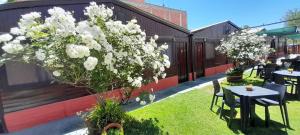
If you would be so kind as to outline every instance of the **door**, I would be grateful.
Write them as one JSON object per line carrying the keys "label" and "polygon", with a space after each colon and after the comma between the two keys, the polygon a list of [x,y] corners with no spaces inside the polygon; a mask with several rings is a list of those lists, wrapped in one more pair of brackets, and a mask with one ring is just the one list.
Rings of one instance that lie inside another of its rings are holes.
{"label": "door", "polygon": [[205,60],[204,53],[204,42],[198,41],[196,42],[194,42],[194,72],[196,72],[196,76],[197,78],[200,77],[204,76],[204,58]]}
{"label": "door", "polygon": [[183,82],[188,81],[187,66],[187,43],[185,42],[176,42],[177,49],[178,65],[178,71],[179,83]]}

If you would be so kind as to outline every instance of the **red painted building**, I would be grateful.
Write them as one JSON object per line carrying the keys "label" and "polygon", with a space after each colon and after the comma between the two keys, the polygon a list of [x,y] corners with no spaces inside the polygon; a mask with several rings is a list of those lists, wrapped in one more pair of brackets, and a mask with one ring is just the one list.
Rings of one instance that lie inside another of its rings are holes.
{"label": "red painted building", "polygon": [[175,24],[185,28],[187,28],[187,15],[186,11],[181,10],[177,9],[169,8],[164,6],[160,6],[144,2],[146,1],[144,0],[121,0],[142,10],[154,15],[160,18],[168,21]]}

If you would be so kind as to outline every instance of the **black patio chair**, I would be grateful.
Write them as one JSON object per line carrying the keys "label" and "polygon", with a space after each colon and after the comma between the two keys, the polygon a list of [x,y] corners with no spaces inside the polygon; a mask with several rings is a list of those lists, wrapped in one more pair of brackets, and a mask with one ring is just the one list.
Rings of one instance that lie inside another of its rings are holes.
{"label": "black patio chair", "polygon": [[272,90],[277,91],[279,92],[279,96],[277,96],[266,98],[260,98],[255,100],[255,104],[265,107],[265,124],[267,128],[269,126],[270,116],[269,110],[269,106],[279,106],[281,113],[284,125],[286,126],[286,122],[289,125],[288,115],[287,108],[285,100],[286,87],[283,85],[277,84],[267,83],[263,86],[266,88]]}
{"label": "black patio chair", "polygon": [[274,70],[275,72],[275,68],[271,67],[272,68],[264,68],[264,75],[263,80],[264,78],[263,85],[267,82],[272,82],[274,80],[273,75]]}
{"label": "black patio chair", "polygon": [[213,82],[214,92],[213,97],[210,108],[211,111],[214,104],[214,102],[216,106],[217,105],[218,99],[219,97],[223,97],[223,93],[221,92],[221,88],[218,80],[211,81]]}
{"label": "black patio chair", "polygon": [[222,119],[224,107],[224,105],[228,105],[226,106],[230,107],[230,118],[228,122],[228,126],[230,127],[231,125],[231,121],[232,121],[234,116],[235,108],[240,108],[240,100],[235,98],[235,97],[231,91],[223,87],[222,88],[224,93],[223,100],[220,113],[220,119]]}
{"label": "black patio chair", "polygon": [[251,77],[254,71],[255,69],[256,71],[256,76],[254,77],[261,76],[262,76],[263,70],[263,65],[261,64],[255,64],[254,66],[253,64],[249,77]]}
{"label": "black patio chair", "polygon": [[290,79],[285,79],[285,77],[279,74],[273,74],[274,78],[274,82],[277,84],[280,84],[286,86],[286,88],[289,86],[291,86],[291,93],[293,93],[294,87],[297,83],[298,82],[293,81]]}

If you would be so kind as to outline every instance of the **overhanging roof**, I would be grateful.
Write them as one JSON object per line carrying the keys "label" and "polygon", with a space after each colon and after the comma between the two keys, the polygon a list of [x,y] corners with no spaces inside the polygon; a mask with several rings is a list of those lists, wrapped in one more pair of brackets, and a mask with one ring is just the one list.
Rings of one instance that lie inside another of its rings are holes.
{"label": "overhanging roof", "polygon": [[268,30],[263,30],[257,33],[259,35],[267,34],[265,35],[269,36],[285,36],[295,34],[297,34],[297,27],[295,26],[291,26],[293,27],[287,27],[279,28]]}
{"label": "overhanging roof", "polygon": [[300,40],[300,32],[299,34],[287,35],[286,37],[289,39],[296,40]]}

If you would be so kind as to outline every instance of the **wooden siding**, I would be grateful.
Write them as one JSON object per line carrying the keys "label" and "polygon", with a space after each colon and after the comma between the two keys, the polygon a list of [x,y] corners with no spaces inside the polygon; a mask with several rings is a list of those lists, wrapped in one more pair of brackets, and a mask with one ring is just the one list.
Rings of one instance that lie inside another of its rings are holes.
{"label": "wooden siding", "polygon": [[193,32],[192,32],[194,36],[195,37],[211,39],[219,39],[219,40],[226,37],[229,34],[235,31],[240,30],[237,26],[233,25],[231,22],[228,21],[214,25],[201,29],[197,30]]}
{"label": "wooden siding", "polygon": [[192,32],[194,36],[194,39],[201,38],[205,39],[205,68],[208,68],[223,65],[228,63],[228,60],[226,56],[216,51],[215,49],[219,44],[220,46],[220,40],[224,38],[229,34],[235,31],[240,30],[240,28],[239,28],[231,22],[229,21],[225,21],[227,22],[224,22],[206,27]]}

